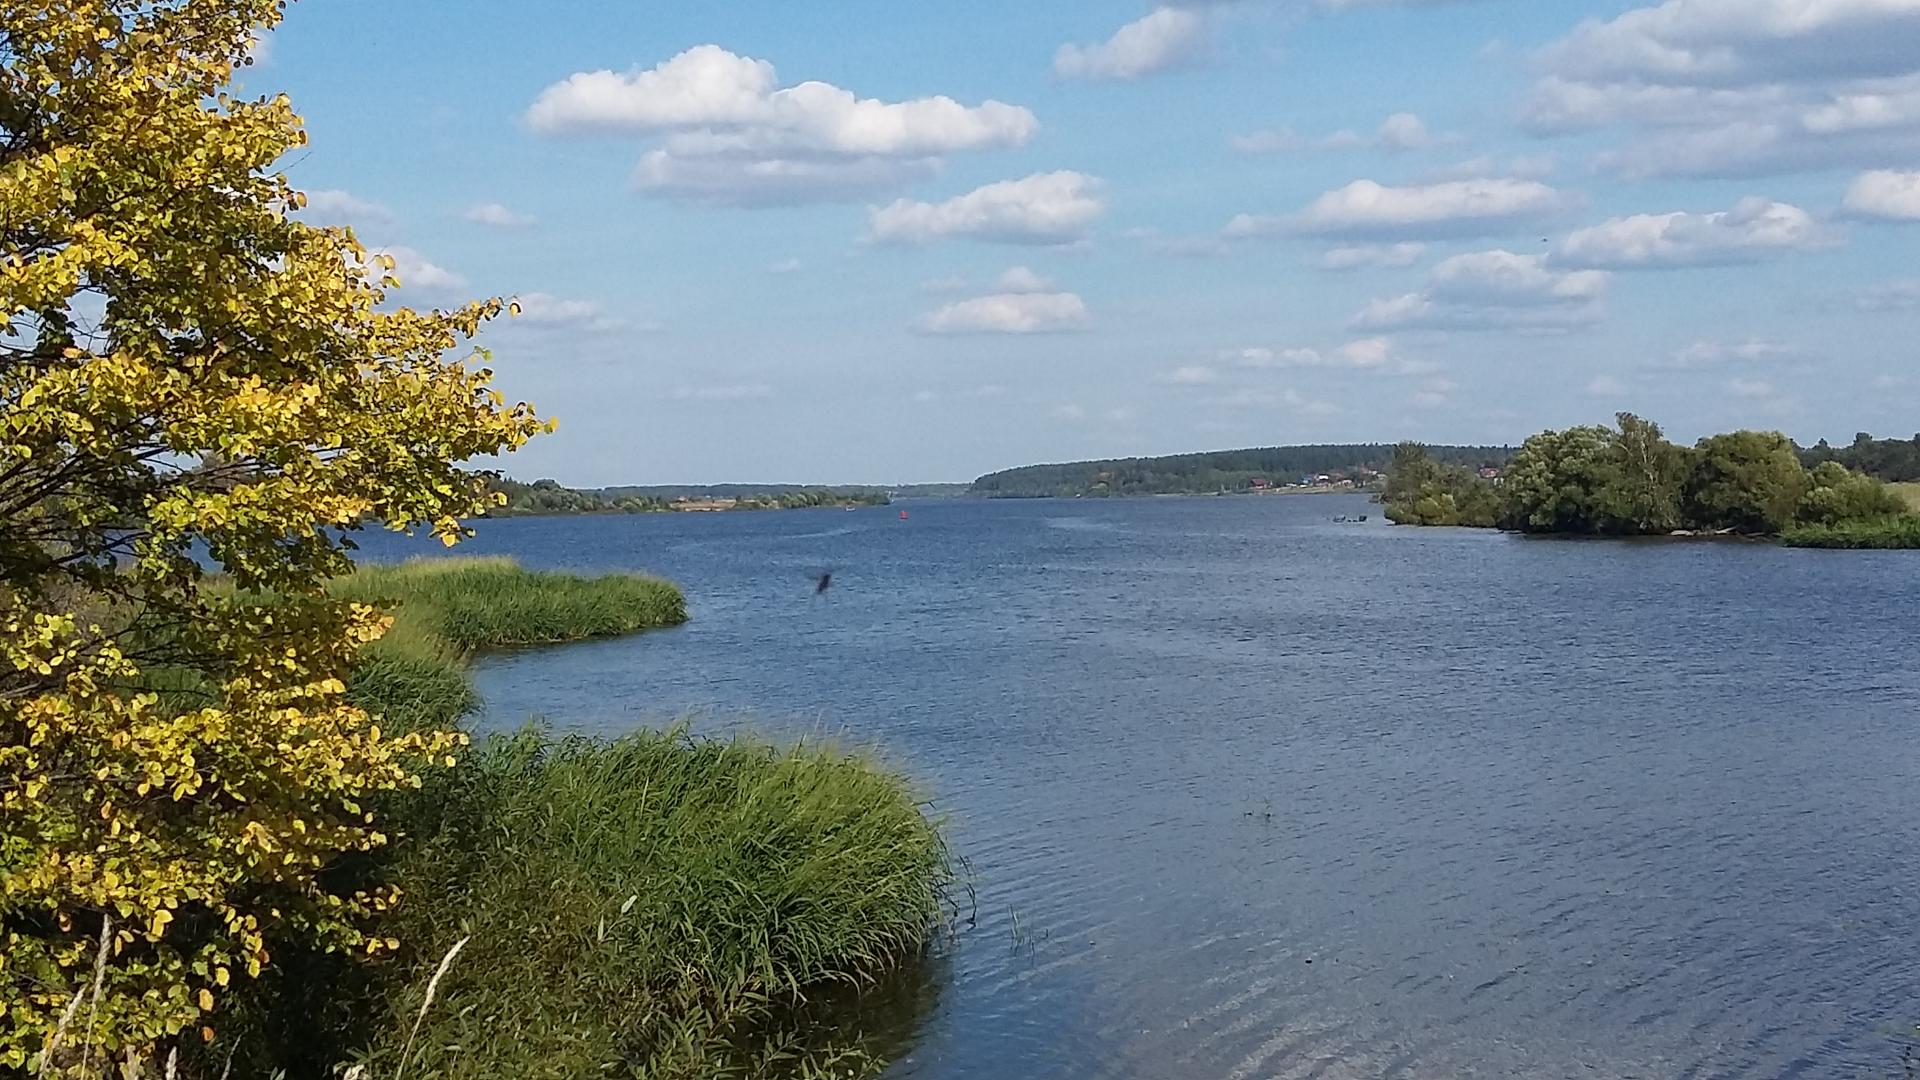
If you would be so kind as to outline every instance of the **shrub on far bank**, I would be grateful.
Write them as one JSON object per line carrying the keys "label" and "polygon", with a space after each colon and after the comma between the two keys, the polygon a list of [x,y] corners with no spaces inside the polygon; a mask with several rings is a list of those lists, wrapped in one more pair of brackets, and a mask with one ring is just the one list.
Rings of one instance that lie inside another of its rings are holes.
{"label": "shrub on far bank", "polygon": [[1518,532],[1606,536],[1668,535],[1677,532],[1819,539],[1829,546],[1904,546],[1902,515],[1920,506],[1913,495],[1827,459],[1805,468],[1791,440],[1777,432],[1740,431],[1707,437],[1690,449],[1668,442],[1658,425],[1624,412],[1617,415],[1617,428],[1597,425],[1542,432],[1526,440],[1495,483],[1435,464],[1416,444],[1403,444],[1396,452],[1386,485],[1387,517],[1397,523],[1429,525],[1491,525]]}

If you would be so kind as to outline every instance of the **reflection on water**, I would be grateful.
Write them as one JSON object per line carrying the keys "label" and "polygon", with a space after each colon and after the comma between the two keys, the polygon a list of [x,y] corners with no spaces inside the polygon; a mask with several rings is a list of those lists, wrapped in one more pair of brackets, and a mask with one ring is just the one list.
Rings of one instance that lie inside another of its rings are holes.
{"label": "reflection on water", "polygon": [[[1911,813],[1920,775],[1912,646],[1920,563],[1911,553],[1828,553],[1721,544],[1541,543],[1487,533],[1331,523],[1333,515],[1371,512],[1359,498],[1276,498],[919,504],[905,523],[891,509],[485,522],[473,547],[545,566],[650,568],[686,586],[694,621],[663,634],[499,657],[478,671],[494,722],[544,715],[561,725],[609,733],[698,711],[697,728],[721,733],[736,724],[869,746],[922,783],[972,871],[979,907],[927,981],[867,999],[857,1020],[907,1077],[1825,1076],[1898,1074],[1898,1040],[1920,1017],[1920,840]],[[834,566],[834,590],[813,596],[809,573]]]}

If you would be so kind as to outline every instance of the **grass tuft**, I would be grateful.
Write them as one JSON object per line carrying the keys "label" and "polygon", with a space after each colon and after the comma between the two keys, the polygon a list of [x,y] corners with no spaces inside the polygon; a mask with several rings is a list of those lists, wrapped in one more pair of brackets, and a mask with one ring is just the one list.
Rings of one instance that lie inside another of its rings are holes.
{"label": "grass tuft", "polygon": [[1801,525],[1792,527],[1782,533],[1782,540],[1787,546],[1814,548],[1847,549],[1920,549],[1920,514],[1907,514],[1891,517],[1861,521],[1846,521],[1823,525]]}

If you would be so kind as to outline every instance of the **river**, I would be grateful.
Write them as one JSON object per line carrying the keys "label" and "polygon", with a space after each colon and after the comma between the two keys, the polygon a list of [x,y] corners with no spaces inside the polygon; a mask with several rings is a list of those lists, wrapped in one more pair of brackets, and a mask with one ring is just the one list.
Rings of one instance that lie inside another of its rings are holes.
{"label": "river", "polygon": [[[1816,552],[1737,543],[1538,541],[1487,532],[1388,528],[1360,497],[915,502],[900,508],[484,521],[463,553],[507,553],[534,567],[652,570],[685,587],[693,620],[671,632],[486,658],[476,669],[490,724],[543,716],[559,727],[607,734],[693,715],[696,731],[756,730],[867,747],[920,782],[968,866],[978,905],[934,964],[875,1008],[902,1078],[1677,1077],[1894,1076],[1920,1013],[1920,670],[1914,662],[1920,555]],[[418,549],[372,536],[374,558]],[[834,587],[816,596],[812,576],[827,568]]]}

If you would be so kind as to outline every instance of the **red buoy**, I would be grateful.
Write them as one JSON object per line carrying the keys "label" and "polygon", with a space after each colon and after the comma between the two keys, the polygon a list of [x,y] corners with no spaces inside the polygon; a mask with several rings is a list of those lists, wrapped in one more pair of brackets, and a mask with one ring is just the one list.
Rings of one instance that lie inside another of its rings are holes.
{"label": "red buoy", "polygon": [[901,510],[899,514],[900,520],[908,520],[909,516],[907,510]]}

